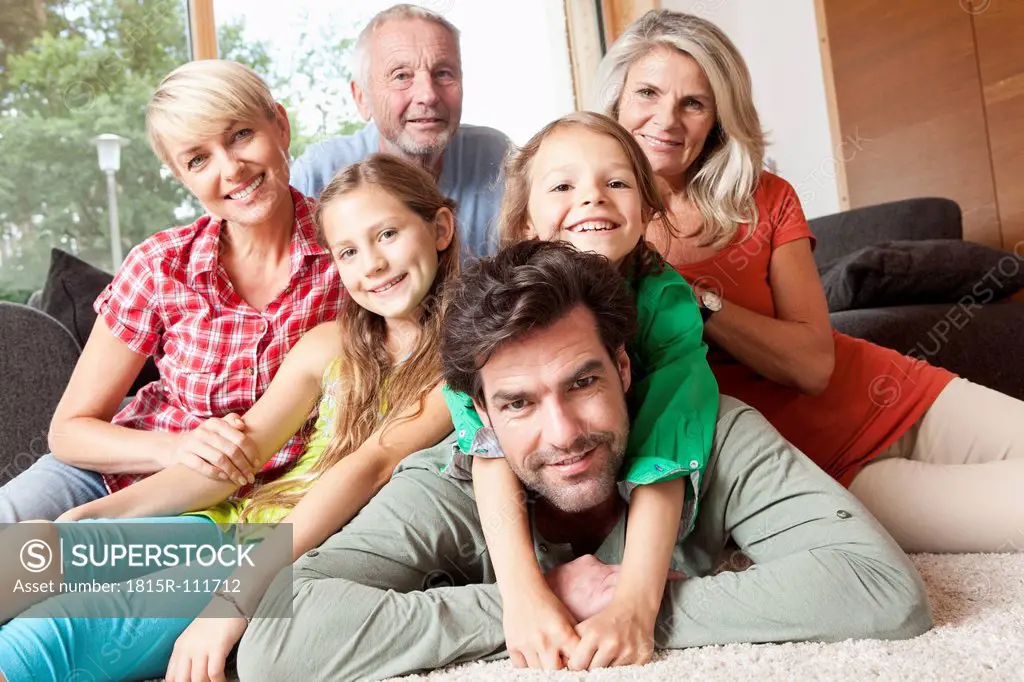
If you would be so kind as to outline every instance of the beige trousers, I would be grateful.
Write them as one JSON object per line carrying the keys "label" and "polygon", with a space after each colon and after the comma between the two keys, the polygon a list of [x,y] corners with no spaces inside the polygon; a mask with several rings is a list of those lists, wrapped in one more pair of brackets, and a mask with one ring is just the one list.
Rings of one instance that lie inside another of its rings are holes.
{"label": "beige trousers", "polygon": [[1001,552],[1024,551],[1024,402],[960,378],[956,378],[945,388],[925,415],[905,434],[856,476],[849,488],[877,518],[906,552]]}

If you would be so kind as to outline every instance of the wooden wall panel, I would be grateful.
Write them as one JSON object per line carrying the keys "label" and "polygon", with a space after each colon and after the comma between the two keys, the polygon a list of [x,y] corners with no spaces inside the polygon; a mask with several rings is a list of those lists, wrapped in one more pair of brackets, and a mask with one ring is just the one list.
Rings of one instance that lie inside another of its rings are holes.
{"label": "wooden wall panel", "polygon": [[[985,104],[994,181],[1004,248],[1011,249],[1024,240],[1024,0],[991,0],[984,9],[973,16],[979,69]],[[1024,254],[1024,243],[1017,251]]]}
{"label": "wooden wall panel", "polygon": [[850,203],[854,207],[919,196],[944,196],[956,200],[963,210],[965,238],[997,247],[1001,242],[985,117],[974,47],[972,16],[959,3],[933,0],[823,0],[834,75],[837,108],[843,139],[859,139],[858,149],[847,156],[846,171]]}
{"label": "wooden wall panel", "polygon": [[188,11],[190,26],[190,33],[192,56],[192,60],[214,59],[218,58],[216,25],[214,15],[213,0],[188,0]]}
{"label": "wooden wall panel", "polygon": [[631,23],[650,10],[659,8],[660,4],[659,0],[601,0],[605,34],[606,47],[610,47]]}
{"label": "wooden wall panel", "polygon": [[[826,105],[829,117],[829,126],[834,148],[842,148],[841,143],[844,139],[839,119],[839,113],[837,105],[832,57],[828,34],[825,0],[815,0],[815,12],[825,91]],[[851,208],[845,162],[841,159],[835,166],[836,180],[840,211],[845,211]]]}

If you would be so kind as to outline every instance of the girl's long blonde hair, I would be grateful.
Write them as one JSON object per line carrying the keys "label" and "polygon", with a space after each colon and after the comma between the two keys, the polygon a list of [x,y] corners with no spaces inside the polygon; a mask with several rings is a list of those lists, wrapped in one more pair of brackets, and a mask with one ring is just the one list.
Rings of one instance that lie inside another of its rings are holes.
{"label": "girl's long blonde hair", "polygon": [[[440,253],[437,274],[419,310],[420,336],[411,353],[401,363],[395,363],[387,350],[387,332],[384,318],[347,299],[337,318],[338,332],[344,341],[339,361],[339,377],[335,384],[336,416],[330,440],[324,452],[308,472],[297,478],[282,482],[271,482],[256,491],[240,520],[253,519],[258,510],[270,507],[293,508],[314,481],[341,459],[356,450],[379,428],[392,426],[402,413],[416,405],[416,412],[401,419],[412,419],[421,413],[425,397],[441,380],[440,342],[447,287],[459,274],[458,233],[456,228],[449,246]],[[323,224],[324,209],[333,201],[363,187],[374,186],[394,196],[426,222],[435,222],[441,209],[455,210],[455,202],[440,193],[432,176],[420,167],[390,155],[375,154],[340,171],[323,190],[314,216],[318,243],[328,249]]]}
{"label": "girl's long blonde hair", "polygon": [[[581,111],[568,114],[547,124],[524,145],[507,156],[504,167],[505,183],[498,219],[498,231],[502,248],[526,239],[532,163],[544,141],[559,130],[570,128],[580,128],[615,139],[624,150],[636,179],[641,202],[641,216],[647,226],[654,220],[659,220],[670,237],[676,234],[668,218],[666,208],[657,187],[654,172],[648,159],[636,141],[623,127],[610,117],[600,113]],[[633,251],[623,262],[625,270],[639,276],[662,266],[662,257],[642,237]]]}
{"label": "girl's long blonde hair", "polygon": [[666,49],[691,56],[705,73],[714,95],[717,119],[705,142],[703,151],[687,171],[687,195],[702,216],[698,242],[700,246],[724,247],[733,240],[740,224],[756,225],[758,219],[754,194],[761,176],[765,156],[766,140],[753,102],[751,80],[746,64],[736,47],[715,24],[696,16],[664,9],[650,11],[630,25],[611,47],[599,66],[596,87],[597,99],[591,106],[618,119],[626,79],[631,65],[658,49]]}

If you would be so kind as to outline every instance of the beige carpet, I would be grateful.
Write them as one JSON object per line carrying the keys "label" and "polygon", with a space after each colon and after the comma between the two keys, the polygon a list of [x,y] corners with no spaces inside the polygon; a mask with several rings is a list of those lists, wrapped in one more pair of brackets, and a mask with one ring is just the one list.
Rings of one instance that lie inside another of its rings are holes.
{"label": "beige carpet", "polygon": [[659,653],[653,662],[645,666],[601,670],[589,674],[516,670],[506,661],[453,666],[429,674],[399,678],[404,681],[459,682],[470,680],[592,680],[596,681],[661,680],[673,682],[807,680],[1024,680],[1024,554],[1006,555],[918,555],[913,558],[928,587],[936,628],[915,640],[895,642],[871,641],[849,641],[833,644],[733,645]]}

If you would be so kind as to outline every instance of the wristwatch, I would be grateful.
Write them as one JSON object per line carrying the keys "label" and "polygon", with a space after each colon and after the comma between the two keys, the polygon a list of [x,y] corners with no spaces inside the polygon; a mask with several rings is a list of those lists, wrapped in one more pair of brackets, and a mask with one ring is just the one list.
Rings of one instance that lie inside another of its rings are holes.
{"label": "wristwatch", "polygon": [[698,301],[702,319],[705,324],[714,313],[720,311],[722,307],[722,298],[716,293],[710,290],[701,290],[698,295]]}

